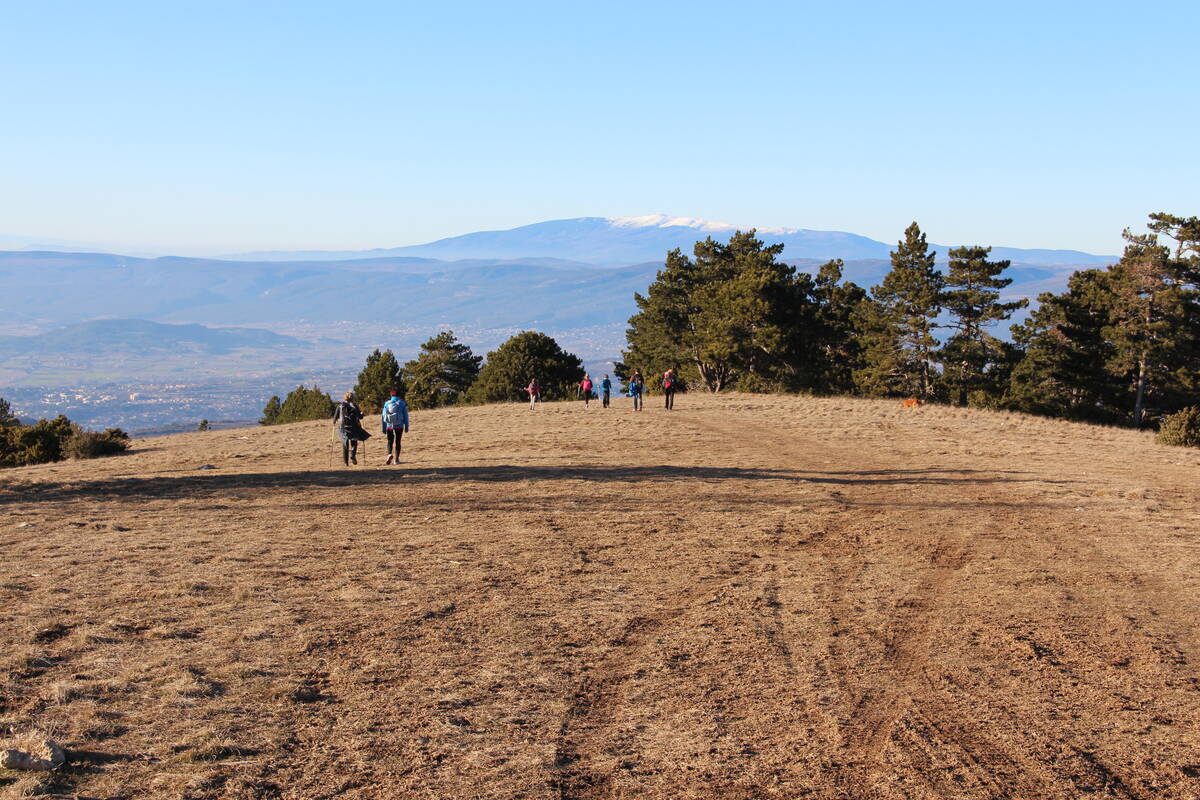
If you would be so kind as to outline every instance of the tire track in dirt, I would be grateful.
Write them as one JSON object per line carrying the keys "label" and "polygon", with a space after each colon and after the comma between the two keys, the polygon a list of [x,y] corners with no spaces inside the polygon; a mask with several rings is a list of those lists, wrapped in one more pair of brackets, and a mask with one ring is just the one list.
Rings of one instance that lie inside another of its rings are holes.
{"label": "tire track in dirt", "polygon": [[[908,718],[930,692],[920,684],[940,603],[950,589],[956,575],[972,558],[970,538],[942,531],[928,545],[928,564],[919,576],[916,586],[897,603],[893,615],[874,623],[875,634],[883,640],[883,655],[880,663],[864,663],[852,655],[842,625],[859,613],[851,590],[868,568],[857,542],[848,541],[845,523],[833,535],[823,534],[819,543],[827,593],[828,633],[825,643],[832,669],[827,677],[837,684],[843,699],[843,711],[834,722],[852,766],[878,763],[886,746],[910,725]],[[742,421],[735,432],[713,423],[689,418],[688,422],[727,439],[747,444],[760,458],[764,453],[793,467],[806,461],[812,451],[803,452],[776,434]],[[980,784],[996,786],[965,743],[943,737],[961,756],[959,766],[976,777]],[[780,630],[775,647],[787,655],[788,673],[793,679],[799,673],[782,630],[782,609],[775,583],[772,616]],[[898,486],[901,475],[884,470],[873,470],[878,480],[873,489],[874,494],[894,493],[879,487]],[[848,787],[859,783],[852,769],[843,774],[843,783]],[[830,498],[839,503],[847,502],[840,492],[832,492]],[[942,525],[940,531],[952,530],[952,526]]]}
{"label": "tire track in dirt", "polygon": [[[576,678],[554,740],[551,787],[560,800],[573,800],[601,794],[611,778],[611,772],[590,763],[591,758],[602,752],[614,716],[620,704],[619,697],[622,687],[635,678],[646,660],[641,656],[673,622],[704,603],[703,596],[734,579],[743,569],[736,564],[733,569],[700,581],[689,592],[655,613],[633,615],[606,643],[607,651],[589,665],[588,675]],[[571,525],[562,523],[551,514],[541,524],[563,544],[567,559],[575,571],[586,569],[589,563],[584,546],[575,535]]]}
{"label": "tire track in dirt", "polygon": [[635,677],[646,660],[640,655],[655,643],[656,639],[678,619],[708,603],[707,596],[742,573],[740,566],[722,575],[700,580],[691,593],[658,613],[634,616],[622,628],[619,634],[607,642],[609,649],[601,659],[591,665],[591,674],[578,682],[566,709],[555,741],[554,767],[558,770],[551,783],[561,800],[574,800],[602,794],[610,774],[587,763],[587,757],[598,753],[619,703],[620,688]]}
{"label": "tire track in dirt", "polygon": [[[855,703],[856,713],[846,732],[844,746],[861,758],[874,761],[890,739],[896,726],[912,707],[915,695],[923,693],[914,685],[926,663],[933,623],[941,600],[956,572],[964,566],[969,556],[964,544],[943,537],[933,549],[929,569],[916,588],[899,603],[896,615],[889,620],[884,637],[884,664],[865,674],[887,678],[876,686],[869,682]],[[847,673],[864,674],[856,669],[843,651],[842,663]],[[833,606],[845,613],[847,601],[843,596]]]}

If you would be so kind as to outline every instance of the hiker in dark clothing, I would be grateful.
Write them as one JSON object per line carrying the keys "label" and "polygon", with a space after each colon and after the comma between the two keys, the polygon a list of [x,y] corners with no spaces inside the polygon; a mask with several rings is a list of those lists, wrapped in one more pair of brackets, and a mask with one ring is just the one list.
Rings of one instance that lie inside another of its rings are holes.
{"label": "hiker in dark clothing", "polygon": [[610,404],[610,399],[612,383],[607,373],[605,374],[600,384],[602,392],[602,408],[609,408]]}
{"label": "hiker in dark clothing", "polygon": [[346,466],[358,463],[356,458],[358,442],[367,440],[370,436],[361,425],[362,413],[354,402],[353,392],[346,392],[343,401],[335,408],[334,421],[338,435],[342,443],[343,459]]}
{"label": "hiker in dark clothing", "polygon": [[664,373],[662,387],[663,385],[665,400],[665,409],[672,410],[674,397],[678,381],[676,375],[675,371],[672,367]]}

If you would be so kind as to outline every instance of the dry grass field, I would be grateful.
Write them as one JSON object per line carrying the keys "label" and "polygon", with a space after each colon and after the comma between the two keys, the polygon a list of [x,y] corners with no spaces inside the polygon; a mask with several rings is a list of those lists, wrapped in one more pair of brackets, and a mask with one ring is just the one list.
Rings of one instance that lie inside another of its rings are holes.
{"label": "dry grass field", "polygon": [[330,468],[328,426],[319,423],[142,439],[128,456],[4,471],[0,476],[0,644],[0,739],[48,734],[68,749],[69,765],[51,776],[0,771],[0,794],[112,798],[1164,798],[1200,798],[1200,452],[1155,446],[1150,435],[1005,414],[839,399],[684,395],[673,412],[569,404],[500,406],[415,413],[403,465],[385,468],[378,437],[367,444],[368,465]]}

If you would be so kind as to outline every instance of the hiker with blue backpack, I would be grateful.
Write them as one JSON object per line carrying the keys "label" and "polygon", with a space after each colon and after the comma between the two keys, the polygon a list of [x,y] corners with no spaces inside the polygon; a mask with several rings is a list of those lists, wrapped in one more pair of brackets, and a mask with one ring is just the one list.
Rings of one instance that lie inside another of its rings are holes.
{"label": "hiker with blue backpack", "polygon": [[608,374],[605,374],[600,384],[602,392],[602,408],[610,408],[610,399],[612,384]]}
{"label": "hiker with blue backpack", "polygon": [[390,391],[390,398],[385,402],[381,414],[382,429],[387,438],[388,454],[386,464],[399,463],[401,450],[402,436],[409,431],[409,418],[407,405],[403,399],[399,397],[398,387],[393,386]]}
{"label": "hiker with blue backpack", "polygon": [[633,410],[638,411],[642,410],[643,402],[643,395],[645,387],[640,371],[635,370],[630,379],[627,389],[628,395],[633,399]]}

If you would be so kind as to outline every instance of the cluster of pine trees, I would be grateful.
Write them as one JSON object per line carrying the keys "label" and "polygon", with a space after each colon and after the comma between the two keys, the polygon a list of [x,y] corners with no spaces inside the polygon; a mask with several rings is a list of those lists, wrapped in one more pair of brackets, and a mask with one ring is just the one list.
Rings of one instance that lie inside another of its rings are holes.
{"label": "cluster of pine trees", "polygon": [[[369,355],[353,390],[358,405],[365,414],[379,414],[394,385],[411,409],[426,409],[458,404],[474,404],[528,399],[524,389],[535,376],[542,387],[542,399],[559,400],[574,397],[576,389],[584,374],[582,362],[578,357],[563,350],[552,337],[533,331],[521,332],[511,337],[484,358],[474,355],[470,347],[457,339],[452,331],[443,331],[423,344],[417,357],[401,366],[391,350],[376,349]],[[318,387],[307,388],[301,384],[281,402],[278,396],[270,397],[259,423],[265,425],[331,418],[335,405],[333,399]]]}
{"label": "cluster of pine trees", "polygon": [[638,311],[630,320],[618,378],[638,368],[647,376],[674,367],[688,384],[716,392],[727,389],[912,397],[927,401],[1019,410],[1069,418],[1142,425],[1196,402],[1200,362],[1200,218],[1152,213],[1147,234],[1124,233],[1128,247],[1116,265],[1074,273],[1066,293],[1041,295],[1030,319],[1012,327],[1013,341],[1003,341],[992,332],[1028,303],[1025,299],[1003,300],[1010,262],[990,259],[990,247],[951,248],[945,272],[941,271],[921,229],[913,222],[891,255],[891,268],[879,285],[867,290],[842,279],[842,261],[829,261],[812,277],[779,260],[783,245],[765,245],[752,231],[735,233],[726,244],[709,238],[696,244],[691,258],[674,249],[645,294],[634,295]]}

